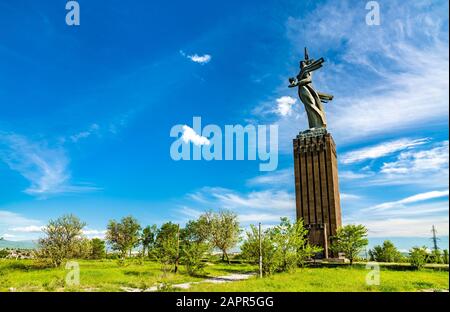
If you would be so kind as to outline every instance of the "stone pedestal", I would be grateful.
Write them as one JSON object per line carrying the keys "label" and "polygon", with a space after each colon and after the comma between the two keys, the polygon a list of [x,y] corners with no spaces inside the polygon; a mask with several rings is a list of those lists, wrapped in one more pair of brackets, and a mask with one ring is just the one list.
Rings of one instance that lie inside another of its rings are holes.
{"label": "stone pedestal", "polygon": [[311,244],[318,245],[325,249],[322,255],[323,259],[332,256],[329,250],[330,242],[330,237],[335,235],[337,230],[342,225],[341,216],[340,197],[339,192],[336,147],[331,135],[324,128],[314,130],[301,132],[293,142],[294,152],[295,185],[296,197],[296,207],[297,219],[303,218],[305,226],[309,229],[309,240]]}

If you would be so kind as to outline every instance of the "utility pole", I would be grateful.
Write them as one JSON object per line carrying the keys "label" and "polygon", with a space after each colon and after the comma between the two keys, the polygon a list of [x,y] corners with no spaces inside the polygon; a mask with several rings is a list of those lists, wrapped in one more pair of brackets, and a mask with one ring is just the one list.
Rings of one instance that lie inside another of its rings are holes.
{"label": "utility pole", "polygon": [[175,274],[177,273],[178,269],[178,267],[180,255],[179,247],[180,243],[180,226],[178,223],[177,228],[177,253],[175,265],[175,269],[174,270]]}
{"label": "utility pole", "polygon": [[439,249],[437,243],[438,238],[437,237],[436,235],[437,231],[434,225],[432,227],[432,231],[431,231],[433,235],[432,240],[433,240],[433,244],[434,245],[433,247],[435,252],[436,250],[436,253]]}
{"label": "utility pole", "polygon": [[263,276],[262,265],[262,249],[261,232],[261,223],[259,223],[259,264],[260,278],[264,277]]}

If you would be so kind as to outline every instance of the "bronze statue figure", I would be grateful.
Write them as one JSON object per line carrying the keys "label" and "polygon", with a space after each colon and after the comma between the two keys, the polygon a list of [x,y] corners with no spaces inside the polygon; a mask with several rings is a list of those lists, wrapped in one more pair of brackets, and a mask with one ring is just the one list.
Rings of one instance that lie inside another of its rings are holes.
{"label": "bronze statue figure", "polygon": [[300,72],[296,78],[289,78],[289,88],[298,87],[298,91],[299,97],[304,105],[308,117],[308,121],[310,130],[322,128],[326,128],[327,123],[323,103],[333,100],[333,96],[316,91],[312,84],[312,72],[322,67],[324,61],[323,57],[317,60],[309,59],[307,48],[305,48],[305,55],[304,60],[300,61]]}

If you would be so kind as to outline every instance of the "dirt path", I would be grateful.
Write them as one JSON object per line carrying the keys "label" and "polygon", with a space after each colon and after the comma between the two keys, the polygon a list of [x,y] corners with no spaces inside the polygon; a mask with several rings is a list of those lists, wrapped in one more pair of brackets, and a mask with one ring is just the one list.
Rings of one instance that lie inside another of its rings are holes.
{"label": "dirt path", "polygon": [[[257,274],[253,273],[240,273],[242,274],[235,273],[237,274],[232,274],[224,276],[220,276],[208,278],[204,280],[196,282],[189,282],[171,285],[171,287],[175,288],[184,289],[189,289],[193,284],[208,283],[214,283],[214,284],[231,282],[245,280]],[[159,289],[156,285],[151,287],[143,290],[143,289],[127,287],[121,287],[122,290],[126,292],[155,292]]]}

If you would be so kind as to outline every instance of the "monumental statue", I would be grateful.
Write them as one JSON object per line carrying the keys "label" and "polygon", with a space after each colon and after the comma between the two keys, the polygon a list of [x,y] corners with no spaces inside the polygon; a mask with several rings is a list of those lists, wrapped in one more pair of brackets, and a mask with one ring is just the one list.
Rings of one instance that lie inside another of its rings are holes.
{"label": "monumental statue", "polygon": [[309,127],[311,130],[319,128],[326,128],[326,118],[324,108],[322,103],[325,103],[332,100],[333,96],[316,91],[312,84],[312,72],[322,67],[324,61],[323,57],[317,60],[309,59],[307,48],[305,48],[305,55],[304,60],[300,61],[300,71],[296,78],[289,78],[290,83],[289,88],[298,87],[298,94],[300,99],[304,105],[308,117]]}
{"label": "monumental statue", "polygon": [[309,243],[323,247],[322,258],[337,257],[329,251],[331,239],[336,233],[342,222],[339,191],[336,147],[333,138],[326,128],[327,124],[325,112],[323,104],[332,100],[333,96],[317,91],[312,85],[312,72],[322,67],[324,61],[323,57],[317,60],[310,59],[306,47],[304,60],[300,61],[300,71],[296,78],[289,78],[289,88],[298,87],[298,95],[305,108],[310,128],[299,133],[293,142],[294,152],[294,163],[297,219],[303,219],[304,224],[309,230]]}

